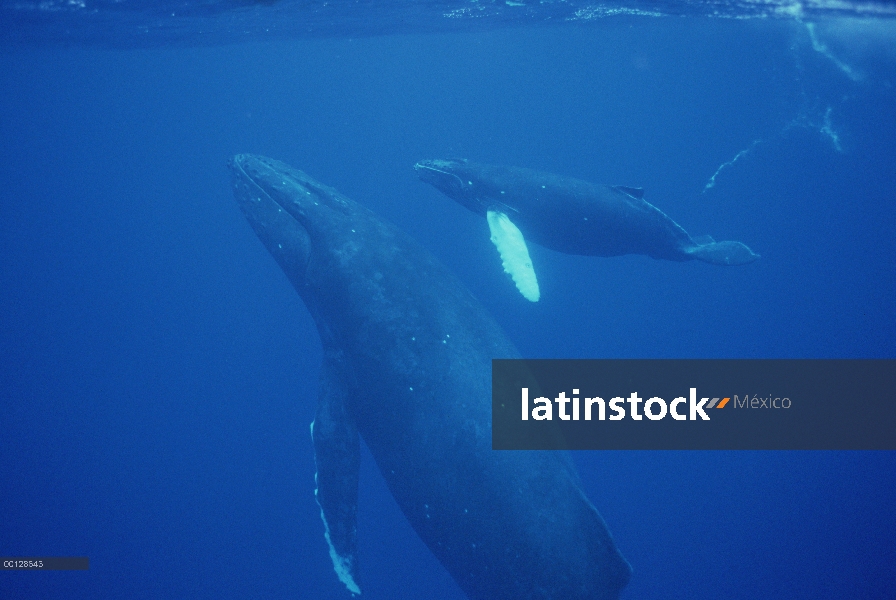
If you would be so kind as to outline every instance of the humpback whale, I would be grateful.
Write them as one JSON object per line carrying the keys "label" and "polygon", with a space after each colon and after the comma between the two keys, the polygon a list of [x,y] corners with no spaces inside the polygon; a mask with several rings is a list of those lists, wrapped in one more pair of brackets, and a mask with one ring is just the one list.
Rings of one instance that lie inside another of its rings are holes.
{"label": "humpback whale", "polygon": [[528,300],[537,301],[540,294],[525,242],[526,238],[546,248],[570,254],[608,257],[629,254],[643,254],[652,258],[678,261],[699,260],[718,265],[740,265],[752,262],[760,257],[743,244],[735,241],[716,242],[709,236],[693,238],[678,224],[656,207],[644,200],[642,188],[598,184],[519,167],[480,164],[463,159],[421,160],[414,165],[419,177],[472,211],[487,217],[492,239],[499,251],[505,270],[511,275],[520,291]]}
{"label": "humpback whale", "polygon": [[350,593],[359,594],[356,518],[360,437],[365,441],[395,500],[418,535],[472,600],[602,600],[616,598],[631,574],[603,520],[581,489],[574,467],[563,452],[496,451],[491,448],[491,359],[519,357],[496,323],[452,273],[412,239],[365,208],[288,165],[262,156],[238,155],[230,161],[235,196],[244,215],[300,295],[317,325],[324,353],[316,415],[311,427],[316,465],[316,495],[334,568]]}

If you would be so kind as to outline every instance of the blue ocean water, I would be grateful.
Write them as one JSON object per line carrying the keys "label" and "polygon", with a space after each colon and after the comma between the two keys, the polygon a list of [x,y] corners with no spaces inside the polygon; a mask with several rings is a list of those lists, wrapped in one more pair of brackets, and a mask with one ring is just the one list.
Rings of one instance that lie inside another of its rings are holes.
{"label": "blue ocean water", "polygon": [[[456,271],[526,357],[893,358],[896,353],[896,144],[896,23],[883,14],[784,11],[754,19],[714,19],[706,6],[666,17],[670,2],[570,21],[535,11],[517,19],[498,3],[495,23],[444,16],[477,4],[439,3],[438,10],[414,12],[401,3],[365,19],[323,16],[330,29],[300,35],[294,21],[267,37],[260,25],[288,17],[290,3],[202,3],[187,23],[162,30],[151,28],[146,5],[132,15],[99,3],[99,25],[57,3],[37,16],[4,2],[0,60],[0,532],[0,556],[90,556],[89,572],[0,573],[2,598],[349,598],[332,569],[314,496],[314,466],[308,426],[314,415],[321,351],[317,331],[303,304],[237,209],[224,162],[235,153],[256,152],[290,163],[393,221]],[[889,452],[595,452],[575,454],[585,488],[635,570],[622,598],[892,598],[896,592],[896,454]],[[763,257],[754,264],[728,269],[630,256],[610,259],[568,256],[531,246],[543,294],[539,304],[525,302],[503,274],[483,220],[416,179],[416,160],[448,156],[530,167],[595,181],[645,188],[645,197],[692,233],[743,241]],[[366,453],[360,488],[359,535],[363,598],[460,598],[464,595],[405,521]],[[200,30],[222,15],[232,15],[209,42]],[[147,32],[129,41],[133,23]]]}

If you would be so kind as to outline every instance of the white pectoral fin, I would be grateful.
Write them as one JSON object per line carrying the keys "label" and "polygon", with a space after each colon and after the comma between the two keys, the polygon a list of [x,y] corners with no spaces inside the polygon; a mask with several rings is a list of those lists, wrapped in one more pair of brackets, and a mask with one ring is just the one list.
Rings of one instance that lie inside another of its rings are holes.
{"label": "white pectoral fin", "polygon": [[357,510],[360,455],[359,436],[353,421],[349,418],[345,404],[347,392],[340,378],[339,362],[329,357],[324,361],[321,377],[318,408],[311,429],[316,465],[315,484],[315,497],[320,508],[324,527],[324,532],[333,566],[339,579],[353,595],[362,593],[358,584],[356,514]]}
{"label": "white pectoral fin", "polygon": [[487,210],[487,218],[491,235],[491,240],[497,248],[501,258],[503,267],[506,273],[510,274],[518,289],[525,298],[533,302],[537,302],[541,296],[537,280],[523,235],[504,213],[494,210]]}

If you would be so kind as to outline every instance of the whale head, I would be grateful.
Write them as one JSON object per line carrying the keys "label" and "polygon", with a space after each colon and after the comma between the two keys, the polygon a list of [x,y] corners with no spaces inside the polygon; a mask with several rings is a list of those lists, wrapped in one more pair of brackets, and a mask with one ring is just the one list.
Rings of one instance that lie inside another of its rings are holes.
{"label": "whale head", "polygon": [[322,185],[302,172],[276,160],[256,155],[242,154],[233,157],[228,163],[233,177],[234,193],[241,210],[265,246],[275,258],[292,283],[300,292],[305,283],[305,275],[312,255],[331,251],[335,247],[344,246],[345,240],[353,231],[351,223],[356,211],[355,205],[334,190]]}
{"label": "whale head", "polygon": [[474,165],[465,159],[434,159],[432,160],[421,160],[414,165],[415,170],[421,180],[432,185],[449,197],[475,212],[484,215],[487,209],[477,182],[478,178],[474,173]]}

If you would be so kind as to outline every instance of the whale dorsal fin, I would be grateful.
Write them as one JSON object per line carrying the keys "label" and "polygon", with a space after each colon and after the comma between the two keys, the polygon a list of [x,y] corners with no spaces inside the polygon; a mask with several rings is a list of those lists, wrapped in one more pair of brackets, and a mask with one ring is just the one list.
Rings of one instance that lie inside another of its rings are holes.
{"label": "whale dorsal fin", "polygon": [[638,188],[623,186],[613,186],[613,190],[614,189],[632,197],[638,199],[643,199],[644,193],[643,188]]}
{"label": "whale dorsal fin", "polygon": [[540,297],[540,291],[526,244],[521,232],[510,220],[505,213],[490,208],[487,212],[487,219],[491,234],[491,240],[499,251],[503,267],[506,273],[510,274],[518,289],[525,298],[536,303]]}
{"label": "whale dorsal fin", "polygon": [[709,235],[701,235],[692,238],[695,243],[699,245],[703,245],[712,244],[716,241]]}

